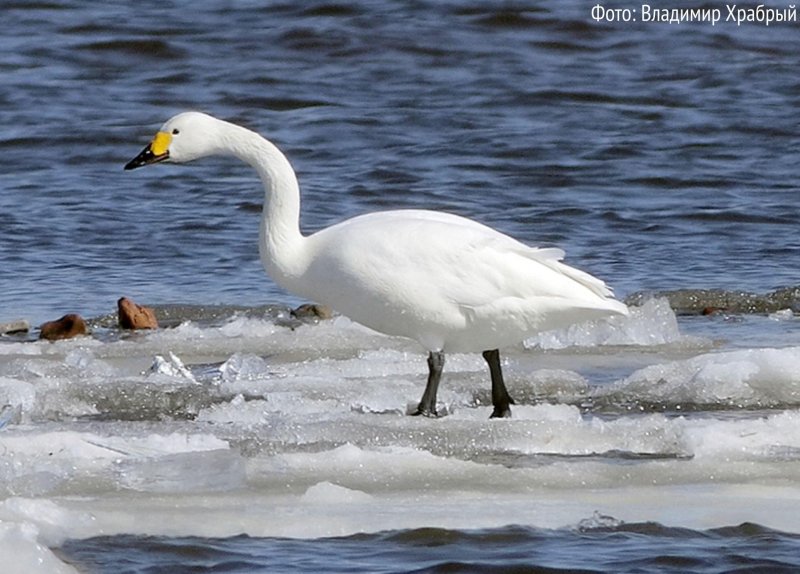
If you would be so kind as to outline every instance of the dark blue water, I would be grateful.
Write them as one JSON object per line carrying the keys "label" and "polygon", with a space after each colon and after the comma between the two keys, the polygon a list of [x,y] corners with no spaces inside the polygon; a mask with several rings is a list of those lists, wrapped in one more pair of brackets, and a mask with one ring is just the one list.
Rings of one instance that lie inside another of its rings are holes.
{"label": "dark blue water", "polygon": [[[262,190],[247,167],[221,160],[190,167],[160,167],[129,173],[121,169],[168,116],[192,107],[244,124],[270,137],[288,154],[299,174],[304,197],[302,227],[310,232],[348,216],[383,208],[423,207],[448,210],[479,219],[531,243],[566,248],[569,261],[606,279],[621,295],[642,289],[719,288],[765,291],[798,283],[800,200],[797,183],[800,35],[797,22],[782,25],[595,23],[589,15],[594,2],[353,1],[331,2],[79,2],[10,0],[0,7],[0,294],[0,320],[23,316],[39,322],[73,310],[88,315],[110,312],[121,294],[149,303],[248,304],[292,301],[264,276],[255,247]],[[113,537],[66,543],[63,554],[89,572],[427,571],[640,572],[789,571],[799,567],[797,538],[749,525],[713,532],[686,532],[649,524],[594,532],[509,530],[472,532],[415,531],[317,541],[234,539],[222,540]]]}
{"label": "dark blue water", "polygon": [[453,573],[613,573],[617,574],[651,572],[690,574],[729,572],[795,572],[800,566],[800,541],[797,536],[784,534],[750,524],[705,531],[670,528],[651,523],[549,531],[510,526],[500,529],[462,532],[436,529],[423,529],[311,541],[284,539],[256,539],[243,536],[226,539],[169,538],[121,536],[68,544],[62,551],[76,565],[97,573],[119,574],[168,573],[178,574],[206,572],[240,574],[289,572],[304,573],[329,572],[400,573],[410,572],[438,574]]}
{"label": "dark blue water", "polygon": [[425,207],[459,212],[498,227],[530,243],[565,247],[571,262],[602,276],[622,294],[641,289],[720,287],[763,291],[796,282],[800,243],[796,231],[800,210],[796,182],[800,80],[796,74],[800,41],[796,25],[594,23],[588,3],[504,3],[496,8],[466,0],[446,2],[407,1],[272,3],[135,3],[54,2],[5,2],[1,11],[5,30],[0,41],[0,228],[0,315],[47,319],[69,310],[89,314],[109,311],[122,293],[150,302],[259,303],[288,298],[264,277],[255,251],[260,185],[247,167],[226,161],[125,173],[122,167],[173,113],[192,107],[248,125],[279,143],[298,169],[304,195],[303,228],[311,231],[351,215],[382,208]]}

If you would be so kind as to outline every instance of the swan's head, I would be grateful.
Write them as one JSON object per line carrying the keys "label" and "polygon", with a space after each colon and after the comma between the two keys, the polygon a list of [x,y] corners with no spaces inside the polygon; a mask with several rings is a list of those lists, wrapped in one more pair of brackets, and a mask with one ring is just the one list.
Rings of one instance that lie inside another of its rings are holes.
{"label": "swan's head", "polygon": [[216,153],[217,139],[216,134],[217,128],[220,122],[211,116],[198,112],[184,112],[169,119],[160,129],[149,144],[133,159],[125,165],[124,169],[128,170],[159,162],[183,163]]}

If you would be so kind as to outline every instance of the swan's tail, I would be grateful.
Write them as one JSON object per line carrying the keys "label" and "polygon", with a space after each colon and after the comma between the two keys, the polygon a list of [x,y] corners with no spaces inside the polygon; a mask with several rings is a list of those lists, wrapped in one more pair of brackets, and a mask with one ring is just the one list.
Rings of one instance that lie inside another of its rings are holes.
{"label": "swan's tail", "polygon": [[628,315],[629,311],[626,305],[614,298],[613,290],[602,280],[576,268],[570,266],[563,262],[565,252],[557,248],[533,249],[533,256],[537,260],[586,288],[593,294],[597,296],[597,300],[587,307],[594,309],[607,311],[612,314]]}

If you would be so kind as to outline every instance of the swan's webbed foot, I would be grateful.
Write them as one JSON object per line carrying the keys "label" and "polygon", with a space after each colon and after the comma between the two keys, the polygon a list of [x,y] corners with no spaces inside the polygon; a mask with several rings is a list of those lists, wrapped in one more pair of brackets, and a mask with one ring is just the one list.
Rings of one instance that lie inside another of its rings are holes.
{"label": "swan's webbed foot", "polygon": [[411,416],[422,416],[430,418],[439,418],[440,416],[436,408],[431,408],[423,406],[421,402],[416,410],[410,413]]}
{"label": "swan's webbed foot", "polygon": [[489,418],[511,418],[511,413],[510,404],[516,404],[510,397],[508,397],[509,400],[507,404],[503,405],[495,405],[492,413]]}

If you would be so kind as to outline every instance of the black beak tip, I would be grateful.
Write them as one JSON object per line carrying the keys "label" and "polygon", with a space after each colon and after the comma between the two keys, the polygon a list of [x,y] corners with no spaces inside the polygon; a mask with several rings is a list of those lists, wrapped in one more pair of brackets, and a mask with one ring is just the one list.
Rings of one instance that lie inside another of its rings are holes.
{"label": "black beak tip", "polygon": [[126,170],[130,170],[166,160],[169,156],[168,152],[157,156],[152,152],[149,146],[125,165],[123,169]]}

